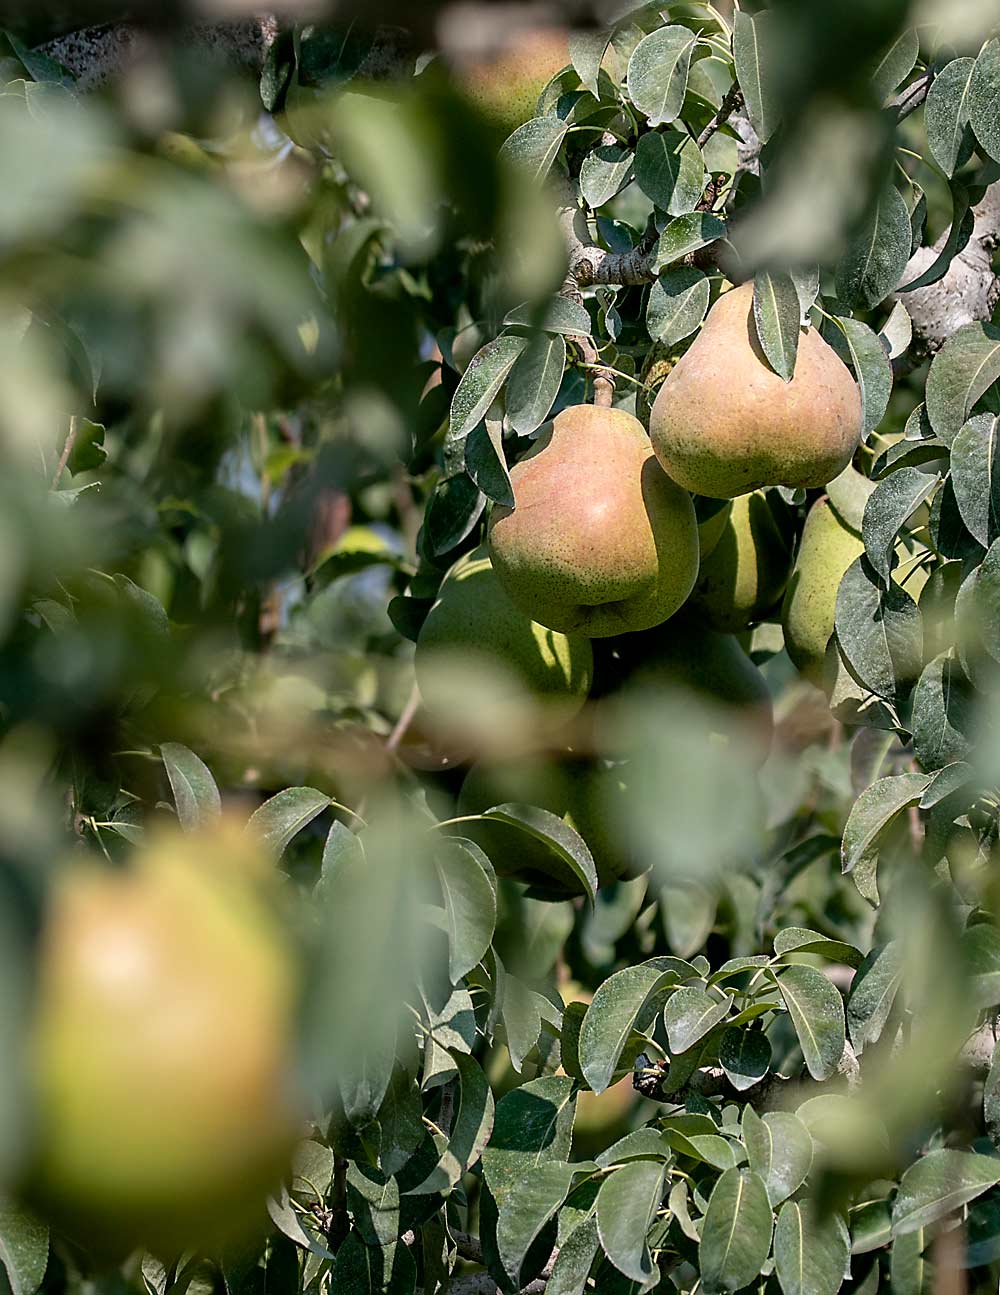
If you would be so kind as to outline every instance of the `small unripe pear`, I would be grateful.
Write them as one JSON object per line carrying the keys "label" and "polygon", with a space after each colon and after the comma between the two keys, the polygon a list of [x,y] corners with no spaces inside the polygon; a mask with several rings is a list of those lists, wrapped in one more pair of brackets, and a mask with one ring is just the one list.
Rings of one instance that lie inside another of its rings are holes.
{"label": "small unripe pear", "polygon": [[763,618],[782,596],[791,571],[792,549],[763,492],[754,492],[734,499],[730,516],[718,542],[708,557],[703,559],[695,589],[687,605],[713,629],[728,633],[739,633]]}
{"label": "small unripe pear", "polygon": [[450,670],[451,666],[483,667],[489,676],[506,678],[512,685],[558,708],[568,717],[580,710],[588,694],[593,672],[593,652],[588,638],[564,634],[536,622],[508,597],[491,564],[484,545],[459,559],[447,573],[418,637],[415,658],[416,675],[423,699],[430,711],[448,712],[452,705]]}
{"label": "small unripe pear", "polygon": [[801,331],[794,376],[786,383],[768,364],[757,338],[752,311],[753,284],[747,284],[724,294],[714,303],[698,336],[661,385],[650,416],[650,436],[660,464],[672,478],[691,492],[717,498],[731,498],[766,485],[813,487],[825,485],[844,469],[859,444],[862,429],[860,392],[846,365],[812,326]]}
{"label": "small unripe pear", "polygon": [[834,629],[837,592],[843,575],[864,549],[863,537],[847,527],[825,496],[814,503],[806,519],[794,568],[786,592],[782,610],[782,622],[788,654],[801,673],[818,686],[822,686],[827,645]]}
{"label": "small unripe pear", "polygon": [[577,405],[560,413],[529,455],[510,471],[515,508],[495,506],[489,524],[489,545],[494,567],[509,597],[532,618],[561,632],[601,637],[647,629],[669,618],[685,601],[694,585],[699,563],[698,531],[692,499],[659,468],[641,423],[621,410]]}

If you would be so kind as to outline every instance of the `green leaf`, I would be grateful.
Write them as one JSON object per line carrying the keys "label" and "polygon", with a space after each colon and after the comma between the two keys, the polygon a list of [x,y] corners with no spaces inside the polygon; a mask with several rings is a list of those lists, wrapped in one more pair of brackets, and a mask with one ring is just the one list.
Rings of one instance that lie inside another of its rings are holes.
{"label": "green leaf", "polygon": [[793,965],[774,978],[791,1017],[809,1074],[816,1080],[825,1080],[835,1073],[844,1051],[846,1032],[843,1002],[838,991],[824,974],[815,968],[804,965]]}
{"label": "green leaf", "polygon": [[760,1030],[746,1030],[730,1027],[723,1031],[719,1041],[719,1062],[732,1086],[738,1091],[744,1091],[759,1082],[769,1071],[772,1058],[772,1049],[766,1035]]}
{"label": "green leaf", "polygon": [[794,952],[817,954],[834,961],[841,962],[853,967],[859,966],[862,960],[862,954],[856,947],[846,942],[830,938],[808,928],[788,927],[780,931],[774,939],[774,948],[776,955],[781,956]]}
{"label": "green leaf", "polygon": [[581,1070],[589,1086],[597,1093],[605,1091],[611,1082],[626,1044],[632,1032],[645,1030],[656,1016],[666,993],[678,979],[676,971],[661,969],[652,963],[625,968],[608,978],[597,990],[584,1018],[579,1037],[579,1058]]}
{"label": "green leaf", "polygon": [[506,414],[511,427],[521,435],[527,435],[535,431],[548,417],[559,391],[565,369],[567,349],[565,339],[560,333],[550,334],[543,333],[533,339],[517,359],[510,373],[506,394]]}
{"label": "green leaf", "polygon": [[499,1203],[518,1181],[544,1163],[567,1160],[570,1151],[575,1104],[573,1079],[568,1076],[551,1075],[530,1081],[504,1095],[496,1105],[493,1135],[482,1154],[483,1172],[490,1190]]}
{"label": "green leaf", "polygon": [[971,980],[969,997],[976,1008],[992,1007],[1000,1002],[1000,933],[990,922],[979,922],[969,927],[962,933],[960,944],[962,957]]}
{"label": "green leaf", "polygon": [[778,1216],[774,1236],[775,1270],[784,1295],[836,1295],[844,1281],[849,1264],[851,1243],[847,1227],[839,1214],[829,1212],[821,1213],[813,1201],[805,1200],[784,1203]]}
{"label": "green leaf", "polygon": [[[927,1268],[923,1253],[929,1241],[922,1228],[913,1233],[894,1238],[890,1254],[890,1287],[893,1295],[925,1295],[929,1285]],[[873,1271],[878,1272],[878,1264]],[[876,1290],[882,1289],[877,1285]]]}
{"label": "green leaf", "polygon": [[650,1285],[657,1271],[648,1247],[647,1235],[662,1199],[664,1183],[664,1164],[640,1159],[630,1162],[617,1169],[605,1179],[598,1193],[596,1215],[599,1238],[607,1256],[621,1273],[644,1286]]}
{"label": "green leaf", "polygon": [[951,335],[932,361],[926,384],[926,408],[931,425],[937,436],[950,446],[967,421],[973,406],[1000,375],[1000,326],[987,323],[973,323],[964,326]]}
{"label": "green leaf", "polygon": [[952,179],[950,186],[952,193],[952,221],[947,238],[938,255],[927,268],[916,277],[897,289],[897,293],[907,293],[940,281],[948,271],[955,257],[966,247],[972,236],[975,226],[975,214],[971,207],[971,196],[967,187]]}
{"label": "green leaf", "polygon": [[635,155],[632,150],[618,143],[601,143],[588,152],[581,165],[579,179],[581,195],[588,206],[593,209],[599,208],[612,199],[624,186],[631,176],[635,162]]}
{"label": "green leaf", "polygon": [[903,810],[918,803],[930,780],[927,774],[909,773],[882,778],[864,789],[853,804],[845,826],[841,851],[842,870],[848,874],[876,853],[876,845],[878,838]]}
{"label": "green leaf", "polygon": [[589,336],[592,329],[590,315],[583,305],[566,297],[557,296],[550,300],[539,318],[536,310],[526,303],[510,311],[504,318],[504,326],[539,327],[545,331],[576,335]]}
{"label": "green leaf", "polygon": [[178,743],[164,743],[159,747],[174,798],[180,825],[186,832],[209,825],[221,815],[221,797],[213,776],[202,760],[185,746]]}
{"label": "green leaf", "polygon": [[972,418],[958,432],[952,444],[950,462],[952,483],[958,508],[968,532],[986,549],[1000,534],[1000,418],[990,412]]}
{"label": "green leaf", "polygon": [[702,271],[692,267],[683,267],[675,270],[662,272],[651,286],[647,303],[646,316],[647,328],[652,339],[670,347],[687,337],[699,327],[708,309],[711,285],[709,279]]}
{"label": "green leaf", "polygon": [[655,206],[675,216],[692,212],[704,191],[706,175],[703,159],[695,141],[685,132],[666,130],[650,132],[640,137],[635,152],[635,177],[638,185]]}
{"label": "green leaf", "polygon": [[884,584],[889,583],[896,540],[901,527],[921,503],[925,501],[938,484],[936,473],[926,473],[915,467],[904,467],[893,473],[878,484],[867,500],[862,521],[862,533],[869,562]]}
{"label": "green leaf", "polygon": [[[887,355],[877,335],[862,321],[844,316],[835,316],[834,321],[843,337],[846,356],[853,370],[860,389],[862,402],[862,431],[865,438],[877,427],[884,417],[892,391],[893,381],[892,369]],[[835,340],[837,335],[833,334],[830,340]]]}
{"label": "green leaf", "polygon": [[49,1249],[49,1230],[46,1223],[6,1201],[0,1200],[0,1257],[13,1295],[33,1295],[41,1285],[48,1265]]}
{"label": "green leaf", "polygon": [[547,1295],[583,1295],[589,1274],[600,1245],[596,1219],[592,1217],[576,1226],[559,1248],[559,1254],[545,1288]]}
{"label": "green leaf", "polygon": [[438,482],[425,515],[424,524],[431,550],[436,557],[449,552],[465,539],[476,524],[486,504],[486,497],[465,472]]}
{"label": "green leaf", "polygon": [[950,763],[965,760],[971,749],[977,717],[977,696],[958,661],[944,653],[931,660],[924,669],[914,690],[910,726],[913,735],[914,753],[919,763],[927,771],[939,769]]}
{"label": "green leaf", "polygon": [[569,33],[568,40],[570,60],[580,79],[581,85],[595,97],[599,97],[598,84],[598,76],[603,59],[611,38],[611,30],[606,28],[594,30],[575,29]]}
{"label": "green leaf", "polygon": [[881,103],[902,83],[914,68],[919,52],[919,37],[916,29],[911,27],[903,30],[896,40],[892,43],[874,66],[871,76],[872,89],[877,101]]}
{"label": "green leaf", "polygon": [[892,1225],[894,1237],[912,1233],[953,1212],[1000,1181],[1000,1159],[969,1152],[944,1149],[929,1152],[904,1172],[892,1210]]}
{"label": "green leaf", "polygon": [[966,57],[953,59],[939,71],[931,85],[925,103],[924,116],[929,152],[947,176],[952,177],[957,167],[967,161],[974,143],[969,127],[971,104],[971,89],[976,60]]}
{"label": "green leaf", "polygon": [[679,116],[685,97],[692,56],[697,43],[696,35],[685,26],[672,25],[659,28],[640,41],[633,51],[629,61],[626,78],[627,93],[632,102],[648,119],[650,127],[671,122]]}
{"label": "green leaf", "polygon": [[444,902],[449,942],[449,972],[452,983],[456,984],[484,958],[492,940],[496,924],[496,882],[491,865],[481,850],[471,842],[456,838],[449,838],[441,842],[434,855],[434,862]]}
{"label": "green leaf", "polygon": [[911,238],[910,215],[902,196],[891,182],[880,193],[864,225],[851,242],[836,271],[836,286],[838,299],[850,308],[859,305],[865,309],[872,309],[897,287],[910,256]]}
{"label": "green leaf", "polygon": [[557,156],[568,129],[568,123],[554,115],[533,118],[516,129],[504,143],[500,151],[500,158],[523,170],[535,183],[544,180]]}
{"label": "green leaf", "polygon": [[767,1113],[762,1118],[748,1105],[743,1109],[742,1130],[750,1166],[764,1183],[768,1200],[773,1208],[794,1193],[806,1179],[812,1164],[814,1150],[812,1137],[804,1123],[793,1113],[780,1111]]}
{"label": "green leaf", "polygon": [[713,929],[718,907],[718,895],[715,890],[692,881],[680,881],[663,885],[659,891],[658,904],[669,946],[678,956],[689,957],[701,949]]}
{"label": "green leaf", "polygon": [[505,982],[504,996],[500,1011],[500,1018],[504,1027],[511,1064],[516,1072],[521,1073],[525,1058],[536,1044],[540,1035],[542,1020],[539,1008],[539,996],[516,977],[508,975]]}
{"label": "green leaf", "polygon": [[589,849],[580,835],[561,818],[554,814],[531,805],[514,803],[507,803],[490,808],[478,817],[485,820],[501,822],[520,829],[530,836],[548,846],[556,856],[566,864],[570,875],[577,883],[581,892],[593,899],[596,894],[598,882],[595,863]]}
{"label": "green leaf", "polygon": [[748,1285],[761,1271],[770,1251],[772,1232],[772,1214],[763,1181],[756,1172],[733,1168],[722,1173],[713,1188],[703,1221],[699,1252],[702,1285],[707,1292],[721,1291],[734,1292]]}
{"label": "green leaf", "polygon": [[528,345],[528,338],[513,334],[502,334],[483,347],[473,358],[461,379],[453,397],[450,414],[449,438],[453,440],[462,440],[483,419],[499,393],[518,358]]}
{"label": "green leaf", "polygon": [[902,948],[897,941],[891,941],[883,947],[872,951],[860,966],[852,982],[846,1008],[848,1029],[855,1053],[861,1053],[866,1044],[876,1042],[881,1036],[893,1006],[901,983],[903,968]]}
{"label": "green leaf", "polygon": [[295,835],[322,813],[330,804],[330,797],[314,788],[306,787],[292,787],[279,792],[261,805],[250,818],[247,824],[247,831],[257,835],[278,858]]}
{"label": "green leaf", "polygon": [[357,1232],[352,1230],[338,1250],[330,1278],[329,1295],[414,1295],[417,1275],[415,1261],[406,1245],[401,1242],[381,1247],[366,1245]]}
{"label": "green leaf", "polygon": [[42,49],[34,49],[26,45],[7,29],[2,31],[14,54],[31,77],[36,83],[57,85],[72,91],[76,84],[76,78],[63,64],[48,55]]}
{"label": "green leaf", "polygon": [[685,1052],[706,1035],[728,1015],[733,1003],[731,998],[718,999],[697,986],[682,986],[672,993],[664,1009],[664,1021],[671,1054],[676,1055]]}
{"label": "green leaf", "polygon": [[985,153],[995,161],[1000,161],[1000,39],[994,38],[984,45],[977,58],[970,88],[970,120],[977,139]]}
{"label": "green leaf", "polygon": [[735,13],[733,32],[733,51],[737,76],[744,96],[750,122],[762,143],[766,143],[777,126],[778,113],[772,90],[774,79],[769,73],[766,42],[771,26],[771,15],[763,14],[752,15],[742,11]]}
{"label": "green leaf", "polygon": [[479,490],[488,498],[507,507],[513,507],[515,501],[502,446],[502,430],[500,421],[479,423],[468,435],[464,447],[464,465],[469,476]]}
{"label": "green leaf", "polygon": [[497,1248],[503,1268],[514,1283],[518,1286],[521,1268],[528,1251],[545,1226],[563,1204],[575,1173],[580,1171],[580,1166],[553,1161],[539,1166],[521,1180],[516,1191],[508,1193],[499,1207],[497,1227]]}
{"label": "green leaf", "polygon": [[835,625],[839,647],[852,675],[864,686],[889,701],[895,701],[918,675],[922,664],[922,624],[919,609],[908,593],[893,580],[885,587],[863,554],[854,561],[842,578],[836,597]]}
{"label": "green leaf", "polygon": [[107,453],[104,448],[105,427],[82,417],[78,422],[77,432],[71,452],[67,462],[67,467],[72,476],[80,472],[94,470],[102,465],[107,459]]}
{"label": "green leaf", "polygon": [[753,309],[756,334],[766,358],[775,373],[787,383],[793,378],[800,331],[801,315],[799,295],[790,274],[759,271],[754,278]]}
{"label": "green leaf", "polygon": [[672,264],[685,256],[722,238],[726,232],[725,222],[710,213],[692,212],[675,218],[667,224],[660,237],[656,249],[655,268],[658,273],[664,266]]}

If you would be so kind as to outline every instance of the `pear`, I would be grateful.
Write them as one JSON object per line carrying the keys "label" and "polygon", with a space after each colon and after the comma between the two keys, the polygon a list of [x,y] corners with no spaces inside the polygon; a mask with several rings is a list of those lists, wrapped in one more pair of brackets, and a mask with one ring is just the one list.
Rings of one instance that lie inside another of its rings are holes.
{"label": "pear", "polygon": [[[471,767],[459,794],[458,811],[460,815],[477,814],[504,802],[519,802],[533,805],[559,816],[583,838],[594,859],[600,885],[607,885],[631,872],[625,842],[611,830],[610,802],[624,795],[621,769],[566,754],[552,761],[542,757],[481,761]],[[562,861],[546,845],[516,828],[500,823],[462,823],[460,831],[482,847],[500,876],[514,877],[550,892],[579,893],[579,884]]]}
{"label": "pear", "polygon": [[801,673],[818,686],[822,686],[827,645],[834,628],[837,592],[843,575],[864,549],[863,537],[846,526],[825,495],[815,502],[807,515],[794,568],[786,592],[782,609],[782,622],[788,654]]}
{"label": "pear", "polygon": [[769,367],[757,339],[752,310],[753,284],[747,284],[723,294],[714,304],[697,338],[663,381],[650,417],[650,436],[660,464],[673,479],[692,492],[716,498],[731,498],[769,484],[811,488],[824,485],[846,467],[859,443],[862,429],[860,393],[850,371],[814,328],[801,330],[793,379],[787,383]]}
{"label": "pear", "polygon": [[667,619],[685,602],[693,587],[699,564],[698,532],[692,498],[660,470],[641,423],[621,410],[576,405],[558,414],[550,431],[541,435],[531,453],[510,471],[515,507],[494,506],[487,535],[494,568],[510,598],[529,616],[556,631],[602,637],[647,629]]}
{"label": "pear", "polygon": [[548,81],[570,63],[567,33],[556,27],[517,32],[506,47],[493,57],[476,59],[459,71],[458,82],[466,96],[507,135],[534,116],[538,100]]}
{"label": "pear", "polygon": [[[726,500],[711,514],[702,519],[702,510],[696,502],[696,516],[698,520],[698,532],[700,559],[702,564],[714,551],[723,536],[732,511],[732,501]],[[718,503],[719,501],[703,500],[702,503]]]}
{"label": "pear", "polygon": [[42,934],[38,976],[26,1050],[26,1067],[37,1119],[28,1195],[75,1234],[104,1249],[146,1244],[159,1253],[214,1246],[266,1221],[265,1201],[287,1170],[303,1117],[294,1094],[294,1029],[300,982],[293,945],[262,888],[274,877],[272,861],[244,834],[212,827],[185,834],[174,828],[137,852],[128,871],[72,860],[56,876]]}
{"label": "pear", "polygon": [[529,693],[563,711],[567,718],[581,709],[588,694],[593,672],[593,650],[587,637],[567,635],[535,622],[509,599],[494,571],[484,545],[459,559],[446,575],[418,637],[415,655],[416,680],[428,709],[449,713],[453,704],[453,668],[467,675],[474,670],[485,673],[492,683],[508,685],[513,695]]}
{"label": "pear", "polygon": [[770,506],[765,493],[757,491],[733,500],[729,518],[716,545],[707,558],[703,557],[695,589],[687,605],[714,630],[738,634],[763,618],[782,596],[791,571],[793,556],[792,548]]}

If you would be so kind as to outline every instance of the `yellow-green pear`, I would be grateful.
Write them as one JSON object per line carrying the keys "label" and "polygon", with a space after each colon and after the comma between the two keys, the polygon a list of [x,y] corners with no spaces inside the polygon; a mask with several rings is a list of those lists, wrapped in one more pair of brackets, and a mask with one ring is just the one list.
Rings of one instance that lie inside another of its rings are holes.
{"label": "yellow-green pear", "polygon": [[570,62],[567,32],[558,28],[541,28],[516,32],[505,48],[493,56],[473,60],[459,71],[458,82],[466,96],[508,135],[533,116],[541,93],[550,80]]}
{"label": "yellow-green pear", "polygon": [[753,318],[753,283],[725,292],[714,304],[697,338],[662,383],[650,416],[650,436],[660,464],[673,479],[692,492],[716,498],[734,497],[766,485],[813,487],[824,485],[844,469],[859,444],[862,429],[860,393],[849,370],[813,327],[801,330],[794,376],[786,383],[768,364],[758,341]]}
{"label": "yellow-green pear", "polygon": [[531,694],[569,716],[579,711],[588,695],[593,669],[593,650],[587,637],[567,635],[535,622],[509,599],[492,566],[484,545],[459,559],[446,575],[418,637],[415,655],[416,680],[427,708],[449,714],[454,704],[454,681],[481,673],[484,687],[506,684],[514,694]]}
{"label": "yellow-green pear", "polygon": [[489,525],[489,546],[495,570],[510,598],[535,620],[564,633],[603,637],[647,629],[667,619],[685,602],[694,584],[699,564],[698,531],[692,498],[661,471],[640,422],[623,411],[586,405],[564,409],[528,455],[510,471],[515,507],[494,506]]}
{"label": "yellow-green pear", "polygon": [[696,585],[687,605],[713,629],[728,633],[739,633],[763,618],[782,596],[791,571],[793,556],[791,545],[773,513],[765,493],[758,491],[737,498],[733,501],[729,518],[716,545],[707,558],[703,557]]}
{"label": "yellow-green pear", "polygon": [[807,516],[794,568],[786,592],[782,610],[782,622],[788,654],[801,673],[818,686],[822,686],[827,645],[834,628],[837,592],[844,573],[864,551],[864,542],[861,536],[847,527],[825,496],[814,503]]}
{"label": "yellow-green pear", "polygon": [[[610,801],[624,795],[623,771],[596,761],[569,756],[551,760],[541,755],[527,758],[481,761],[471,768],[459,793],[458,812],[462,815],[482,813],[493,806],[508,802],[526,803],[558,815],[582,837],[593,855],[600,885],[606,885],[631,872],[626,842],[611,830],[612,821],[617,821],[621,814],[612,816]],[[570,870],[548,847],[519,829],[500,823],[462,823],[459,830],[482,847],[499,875],[515,877],[541,888],[579,894],[581,888]]]}
{"label": "yellow-green pear", "polygon": [[70,1231],[103,1248],[129,1247],[139,1243],[164,1251],[215,1246],[266,1219],[265,1199],[280,1183],[303,1120],[294,1093],[294,1032],[299,982],[294,950],[261,888],[273,874],[271,862],[243,831],[224,826],[184,834],[174,828],[139,850],[127,871],[71,860],[56,878],[42,935],[38,976],[25,1062],[35,1109],[36,1143],[30,1169],[29,1196]]}
{"label": "yellow-green pear", "polygon": [[696,504],[696,514],[699,518],[698,529],[700,560],[702,564],[714,551],[725,532],[732,510],[732,501],[726,500],[709,516],[700,521],[701,513]]}

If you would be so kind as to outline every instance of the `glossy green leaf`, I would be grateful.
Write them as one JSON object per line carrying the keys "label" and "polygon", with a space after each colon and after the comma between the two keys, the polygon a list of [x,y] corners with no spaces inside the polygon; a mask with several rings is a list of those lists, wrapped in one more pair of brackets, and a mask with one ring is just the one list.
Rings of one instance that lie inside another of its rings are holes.
{"label": "glossy green leaf", "polygon": [[651,131],[641,136],[635,150],[635,177],[638,185],[655,206],[676,217],[693,211],[704,190],[706,177],[703,159],[695,141],[685,132],[675,130]]}
{"label": "glossy green leaf", "polygon": [[936,435],[950,446],[966,422],[974,405],[1000,375],[1000,326],[987,323],[972,323],[959,328],[945,343],[932,361],[926,384],[926,405],[928,417]]}
{"label": "glossy green leaf", "polygon": [[947,1149],[930,1151],[904,1172],[892,1210],[892,1225],[894,1237],[912,1233],[955,1211],[1000,1181],[1000,1159],[969,1152]]}
{"label": "glossy green leaf", "polygon": [[502,334],[487,344],[473,357],[461,379],[452,400],[450,415],[449,438],[458,441],[467,436],[477,424],[483,420],[507,379],[518,358],[529,344],[527,337],[511,334]]}
{"label": "glossy green leaf", "polygon": [[770,1252],[772,1235],[772,1213],[763,1181],[756,1172],[734,1168],[724,1172],[714,1185],[703,1221],[699,1252],[701,1278],[704,1289],[709,1292],[721,1291],[734,1292],[748,1285],[760,1272]]}
{"label": "glossy green leaf", "polygon": [[776,977],[778,987],[791,1017],[809,1073],[816,1080],[828,1079],[836,1070],[844,1050],[846,1035],[844,1008],[840,994],[827,977],[817,969],[806,965],[793,965]]}
{"label": "glossy green leaf", "polygon": [[605,1179],[598,1194],[596,1215],[599,1238],[606,1254],[618,1270],[633,1281],[648,1285],[656,1274],[656,1268],[649,1250],[647,1235],[663,1196],[664,1180],[664,1165],[653,1161],[642,1160],[630,1162],[617,1169]]}
{"label": "glossy green leaf", "polygon": [[681,986],[671,994],[664,1009],[664,1021],[671,1053],[675,1056],[686,1051],[706,1035],[728,1016],[733,1002],[731,998],[720,999],[695,986]]}
{"label": "glossy green leaf", "polygon": [[687,337],[699,327],[707,313],[711,287],[709,279],[702,271],[690,266],[661,273],[651,286],[647,302],[646,325],[652,339],[670,347]]}
{"label": "glossy green leaf", "polygon": [[774,1233],[775,1272],[784,1295],[836,1295],[845,1279],[850,1257],[850,1236],[841,1215],[827,1211],[822,1213],[813,1201],[786,1201],[779,1212]]}
{"label": "glossy green leaf", "polygon": [[754,279],[753,312],[757,338],[770,366],[787,383],[793,378],[800,332],[801,310],[798,292],[790,274],[759,271]]}
{"label": "glossy green leaf", "polygon": [[686,92],[691,60],[697,41],[695,34],[689,28],[679,25],[662,26],[642,39],[632,52],[627,69],[626,82],[628,94],[632,102],[648,119],[650,127],[671,122],[680,114]]}
{"label": "glossy green leaf", "polygon": [[669,988],[677,982],[677,973],[672,970],[664,970],[654,964],[643,964],[625,968],[611,976],[596,991],[582,1023],[579,1041],[579,1059],[582,1072],[594,1092],[603,1092],[610,1084],[625,1046],[633,1030],[645,1030],[655,1017]]}
{"label": "glossy green leaf", "polygon": [[184,830],[189,831],[209,825],[221,815],[221,797],[212,774],[201,758],[180,743],[164,743],[159,747],[174,798],[179,822]]}
{"label": "glossy green leaf", "polygon": [[915,467],[903,467],[878,484],[866,503],[862,524],[862,532],[869,562],[884,584],[888,584],[898,535],[901,528],[918,506],[926,500],[938,483],[937,474],[924,472]]}
{"label": "glossy green leaf", "polygon": [[506,412],[511,428],[522,435],[527,435],[535,431],[549,415],[561,385],[565,368],[567,349],[564,337],[560,333],[540,335],[533,339],[517,359],[510,373],[506,393]]}
{"label": "glossy green leaf", "polygon": [[261,805],[248,820],[247,830],[260,838],[267,848],[279,857],[296,834],[304,828],[330,806],[330,797],[314,788],[306,787],[292,787],[281,791]]}
{"label": "glossy green leaf", "polygon": [[805,1180],[812,1164],[814,1150],[812,1138],[807,1127],[794,1113],[780,1111],[770,1112],[761,1117],[748,1104],[743,1110],[742,1129],[750,1166],[764,1183],[768,1200],[773,1208],[794,1193]]}

